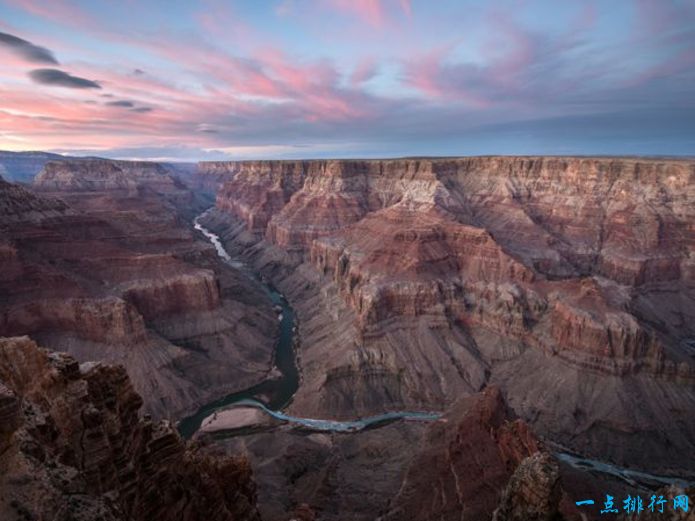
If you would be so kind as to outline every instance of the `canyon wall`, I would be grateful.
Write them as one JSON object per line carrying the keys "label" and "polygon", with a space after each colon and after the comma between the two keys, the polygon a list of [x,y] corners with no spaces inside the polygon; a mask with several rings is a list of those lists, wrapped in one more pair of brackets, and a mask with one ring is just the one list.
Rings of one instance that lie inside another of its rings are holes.
{"label": "canyon wall", "polygon": [[29,335],[49,348],[70,353],[81,361],[100,360],[125,365],[138,392],[145,397],[145,409],[158,417],[177,418],[213,398],[258,383],[270,372],[277,324],[270,299],[245,276],[221,263],[211,245],[193,234],[189,214],[195,210],[195,195],[158,164],[117,162],[97,160],[49,162],[38,177],[32,190],[0,181],[0,336]]}
{"label": "canyon wall", "polygon": [[[326,417],[344,417],[398,408],[442,408],[492,382],[501,386],[514,410],[546,436],[597,455],[609,452],[620,462],[636,456],[635,444],[605,446],[612,432],[621,441],[630,434],[643,440],[653,463],[664,439],[691,451],[695,422],[685,413],[695,407],[695,163],[690,161],[617,158],[477,157],[473,158],[321,161],[257,161],[229,163],[227,180],[217,193],[217,209],[206,220],[235,249],[286,291],[299,313],[303,383],[291,407],[296,411]],[[660,461],[667,468],[681,464],[672,452]],[[541,395],[551,389],[558,393],[554,401]]]}
{"label": "canyon wall", "polygon": [[91,363],[80,364],[69,356],[44,350],[26,337],[0,338],[0,501],[0,519],[107,520],[259,520],[255,505],[255,486],[248,461],[242,457],[214,456],[183,442],[170,424],[140,417],[141,397],[135,392],[123,367]]}
{"label": "canyon wall", "polygon": [[33,186],[40,190],[73,191],[87,191],[124,190],[132,192],[141,187],[150,187],[160,191],[169,191],[180,186],[175,178],[171,176],[166,168],[158,163],[139,161],[124,161],[93,159],[67,161],[52,161],[47,163],[33,181]]}
{"label": "canyon wall", "polygon": [[196,187],[207,191],[216,192],[225,182],[230,180],[239,170],[239,163],[227,162],[206,161],[198,163],[192,179]]}

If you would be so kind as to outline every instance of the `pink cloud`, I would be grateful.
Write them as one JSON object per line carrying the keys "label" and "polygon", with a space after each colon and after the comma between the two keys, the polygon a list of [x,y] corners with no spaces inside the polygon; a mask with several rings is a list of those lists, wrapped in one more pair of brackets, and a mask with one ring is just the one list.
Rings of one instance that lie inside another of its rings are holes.
{"label": "pink cloud", "polygon": [[246,23],[242,19],[231,7],[230,2],[223,0],[205,0],[202,4],[202,8],[196,13],[195,18],[202,29],[204,34],[217,42],[222,42],[229,45],[234,45],[237,49],[259,44],[264,41],[264,37]]}
{"label": "pink cloud", "polygon": [[351,85],[356,87],[376,76],[378,72],[378,66],[375,60],[370,58],[362,59],[357,65],[350,76],[350,81]]}
{"label": "pink cloud", "polygon": [[489,22],[491,36],[487,41],[483,49],[483,53],[489,66],[488,74],[490,80],[498,84],[504,84],[510,86],[516,85],[519,79],[534,61],[535,41],[533,37],[513,20],[507,13],[496,11],[489,15]]}
{"label": "pink cloud", "polygon": [[339,11],[353,15],[362,21],[373,27],[379,27],[383,26],[391,10],[395,8],[407,16],[411,16],[412,9],[410,0],[399,0],[395,2],[386,0],[325,0],[329,6]]}
{"label": "pink cloud", "polygon": [[404,82],[405,84],[418,90],[430,98],[446,101],[461,102],[473,108],[483,108],[489,106],[489,101],[482,95],[477,93],[466,85],[467,74],[478,74],[474,68],[447,65],[447,61],[454,46],[449,44],[408,60],[403,64]]}
{"label": "pink cloud", "polygon": [[82,28],[91,26],[94,27],[99,25],[100,21],[82,9],[70,2],[65,0],[7,0],[7,2],[15,7],[33,15],[41,17],[54,22],[73,27],[78,27]]}

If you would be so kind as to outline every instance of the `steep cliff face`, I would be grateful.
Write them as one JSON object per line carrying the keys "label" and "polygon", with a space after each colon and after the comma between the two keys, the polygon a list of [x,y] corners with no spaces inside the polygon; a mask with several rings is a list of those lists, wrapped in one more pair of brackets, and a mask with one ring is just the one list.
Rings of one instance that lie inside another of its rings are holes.
{"label": "steep cliff face", "polygon": [[[536,454],[541,450],[541,444],[525,423],[513,419],[498,388],[490,388],[480,394],[464,400],[455,406],[445,419],[431,427],[421,446],[421,450],[413,460],[404,480],[404,484],[385,519],[393,520],[464,519],[490,519],[500,500],[501,493],[515,470],[526,457]],[[554,507],[560,502],[557,496]]]}
{"label": "steep cliff face", "polygon": [[0,515],[1,519],[110,520],[259,520],[255,505],[255,487],[248,462],[244,458],[219,456],[214,457],[183,443],[168,422],[156,423],[137,414],[143,402],[133,388],[123,367],[90,363],[81,365],[69,356],[43,350],[26,337],[0,339],[0,448]]}
{"label": "steep cliff face", "polygon": [[[551,275],[564,272],[602,275],[625,284],[634,285],[682,278],[692,280],[692,259],[689,254],[694,247],[692,202],[695,195],[695,164],[691,161],[572,158],[489,158],[468,160],[452,177],[457,186],[457,194],[468,202],[479,219],[504,245],[535,265],[538,270]],[[558,255],[539,256],[544,240]]]}
{"label": "steep cliff face", "polygon": [[480,393],[460,400],[440,421],[430,426],[415,452],[399,492],[390,504],[388,513],[382,517],[382,521],[401,520],[454,520],[467,519],[504,521],[582,519],[570,495],[582,491],[572,490],[565,485],[592,488],[600,478],[562,466],[537,437],[525,422],[513,416],[498,388],[490,387]]}
{"label": "steep cliff face", "polygon": [[159,203],[165,202],[176,209],[179,214],[190,219],[209,206],[209,198],[201,195],[189,188],[192,181],[186,181],[187,174],[178,167],[161,163],[138,161],[120,161],[101,159],[82,158],[48,162],[33,181],[32,186],[35,191],[65,197],[71,205],[83,206],[88,204],[87,199],[91,199],[91,204],[83,208],[95,212],[102,211],[104,206],[108,209],[114,199],[131,200],[131,211],[146,210],[142,207],[155,193],[159,198]]}
{"label": "steep cliff face", "polygon": [[237,213],[256,231],[264,229],[272,218],[268,231],[271,240],[282,230],[279,241],[284,246],[310,246],[311,239],[350,224],[369,212],[394,206],[418,209],[435,207],[446,211],[456,220],[486,228],[505,247],[535,269],[550,276],[600,274],[628,284],[690,278],[693,260],[686,254],[695,245],[692,231],[695,166],[692,162],[624,159],[537,158],[473,158],[449,160],[321,161],[295,162],[246,162],[229,164],[228,169],[236,171],[233,177],[218,195],[218,206]]}
{"label": "steep cliff face", "polygon": [[157,163],[106,160],[94,159],[53,162],[48,162],[34,180],[33,186],[41,190],[66,191],[85,191],[124,190],[133,192],[139,187],[149,186],[162,190],[173,190],[177,186],[176,181],[163,166]]}
{"label": "steep cliff face", "polygon": [[207,161],[198,163],[195,172],[191,179],[198,188],[208,191],[215,192],[225,183],[232,180],[236,173],[240,170],[239,163]]}
{"label": "steep cliff face", "polygon": [[[155,166],[115,162],[67,162],[45,168],[44,175],[55,182],[50,191],[33,192],[13,184],[0,183],[0,336],[30,335],[52,349],[68,352],[82,361],[97,360],[125,364],[139,393],[146,398],[145,409],[158,417],[170,417],[193,411],[208,399],[257,383],[270,371],[277,322],[269,299],[241,274],[220,263],[211,245],[196,239],[174,201],[191,195]],[[164,185],[151,183],[152,176],[165,177]]]}
{"label": "steep cliff face", "polygon": [[[695,402],[695,362],[692,356],[695,318],[693,268],[695,260],[695,163],[690,161],[608,158],[480,157],[455,159],[417,159],[360,161],[248,162],[229,164],[235,175],[217,192],[217,210],[206,222],[288,293],[299,312],[303,384],[291,407],[306,414],[337,416],[403,407],[441,408],[455,397],[477,391],[489,380],[498,383],[509,396],[512,406],[541,433],[599,454],[606,450],[607,432],[654,433],[685,448],[692,445],[680,433],[695,435],[695,424],[676,411],[690,410]],[[533,404],[521,397],[553,385],[552,379],[587,383],[561,392],[566,410],[543,399]],[[645,401],[654,409],[670,409],[662,418],[670,427],[629,412]],[[603,407],[586,406],[600,396],[605,400]],[[665,457],[667,467],[680,465],[676,458]],[[636,454],[618,450],[625,462]],[[643,391],[628,393],[629,385]],[[534,382],[527,374],[541,375]]]}
{"label": "steep cliff face", "polygon": [[289,200],[293,193],[297,191],[303,184],[307,162],[285,162],[259,161],[242,163],[231,181],[223,185],[218,193],[217,204],[235,214],[245,221],[249,230],[255,233],[264,233],[270,218],[281,210]]}

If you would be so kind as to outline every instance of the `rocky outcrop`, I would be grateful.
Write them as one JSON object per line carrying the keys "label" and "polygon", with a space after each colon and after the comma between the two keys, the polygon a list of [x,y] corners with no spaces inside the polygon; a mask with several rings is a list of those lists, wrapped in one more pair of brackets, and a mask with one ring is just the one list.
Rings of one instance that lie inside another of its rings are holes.
{"label": "rocky outcrop", "polygon": [[259,519],[255,506],[255,487],[248,462],[242,457],[212,456],[183,442],[168,422],[156,423],[137,414],[143,402],[135,392],[123,367],[90,363],[81,365],[71,357],[42,350],[28,338],[0,338],[0,402],[0,416],[3,420],[0,435],[0,515],[1,519],[110,520],[254,520]]}
{"label": "rocky outcrop", "polygon": [[[658,447],[666,439],[686,450],[685,432],[695,435],[695,424],[680,415],[694,404],[695,366],[691,346],[695,333],[693,270],[695,243],[695,162],[684,160],[616,158],[477,157],[473,158],[321,161],[268,161],[229,163],[233,176],[217,193],[217,211],[209,214],[206,223],[289,296],[298,312],[303,383],[291,406],[295,412],[323,417],[344,417],[400,408],[445,408],[458,396],[474,393],[490,381],[501,386],[514,409],[540,433],[598,456],[612,452],[624,463],[637,456],[628,443],[611,443],[628,432],[649,444],[649,462],[666,462],[666,470],[680,463]],[[658,423],[630,412],[649,401],[651,409],[669,410]],[[555,402],[543,399],[543,388],[557,389],[564,399]],[[560,390],[559,381],[578,382]],[[603,399],[601,408],[586,405]],[[522,397],[534,395],[536,404]]]}
{"label": "rocky outcrop", "polygon": [[493,521],[552,521],[560,518],[559,510],[561,497],[560,476],[559,466],[549,454],[537,452],[521,461],[504,490],[498,508],[494,511]]}
{"label": "rocky outcrop", "polygon": [[427,313],[433,306],[452,305],[464,295],[467,283],[525,282],[533,280],[533,272],[504,252],[485,230],[444,219],[436,212],[414,211],[402,208],[390,208],[369,215],[346,230],[315,241],[310,252],[310,260],[321,272],[330,276],[341,290],[345,298],[358,313],[363,328],[392,316],[415,316]]}
{"label": "rocky outcrop", "polygon": [[549,521],[599,519],[598,509],[577,507],[576,500],[600,496],[609,490],[618,497],[634,492],[635,482],[628,484],[606,474],[587,472],[582,466],[571,466],[557,457],[546,443],[539,440],[527,423],[517,418],[507,405],[499,389],[493,386],[460,401],[440,420],[431,425],[416,447],[399,491],[390,503],[380,521],[403,520],[455,520],[466,519],[508,521],[544,520]]}
{"label": "rocky outcrop", "polygon": [[0,329],[7,335],[30,332],[37,333],[48,331],[70,332],[85,340],[93,342],[133,344],[147,341],[146,327],[143,318],[135,308],[122,299],[112,297],[99,299],[77,298],[70,299],[48,298],[38,301],[32,301],[12,306],[11,310],[0,315]]}
{"label": "rocky outcrop", "polygon": [[454,407],[444,419],[431,427],[404,480],[404,484],[385,519],[389,520],[468,519],[490,519],[500,501],[501,493],[520,464],[528,457],[538,453],[541,449],[540,442],[525,423],[520,420],[514,420],[498,388],[488,388],[481,394],[465,399]]}

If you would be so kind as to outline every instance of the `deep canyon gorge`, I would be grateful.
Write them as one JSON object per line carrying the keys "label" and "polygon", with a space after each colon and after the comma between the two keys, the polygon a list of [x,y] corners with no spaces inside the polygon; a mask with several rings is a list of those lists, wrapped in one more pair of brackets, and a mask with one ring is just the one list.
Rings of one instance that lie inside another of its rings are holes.
{"label": "deep canyon gorge", "polygon": [[[695,161],[659,158],[567,157],[486,157],[343,160],[204,162],[185,170],[164,163],[4,155],[20,184],[0,179],[0,519],[201,519],[326,520],[593,519],[599,510],[578,509],[577,500],[657,491],[670,496],[695,484]],[[320,429],[306,419],[349,423],[386,414],[386,420],[352,429]],[[229,405],[243,399],[245,424],[225,423],[243,408]],[[196,423],[181,438],[176,428],[197,415]]]}

